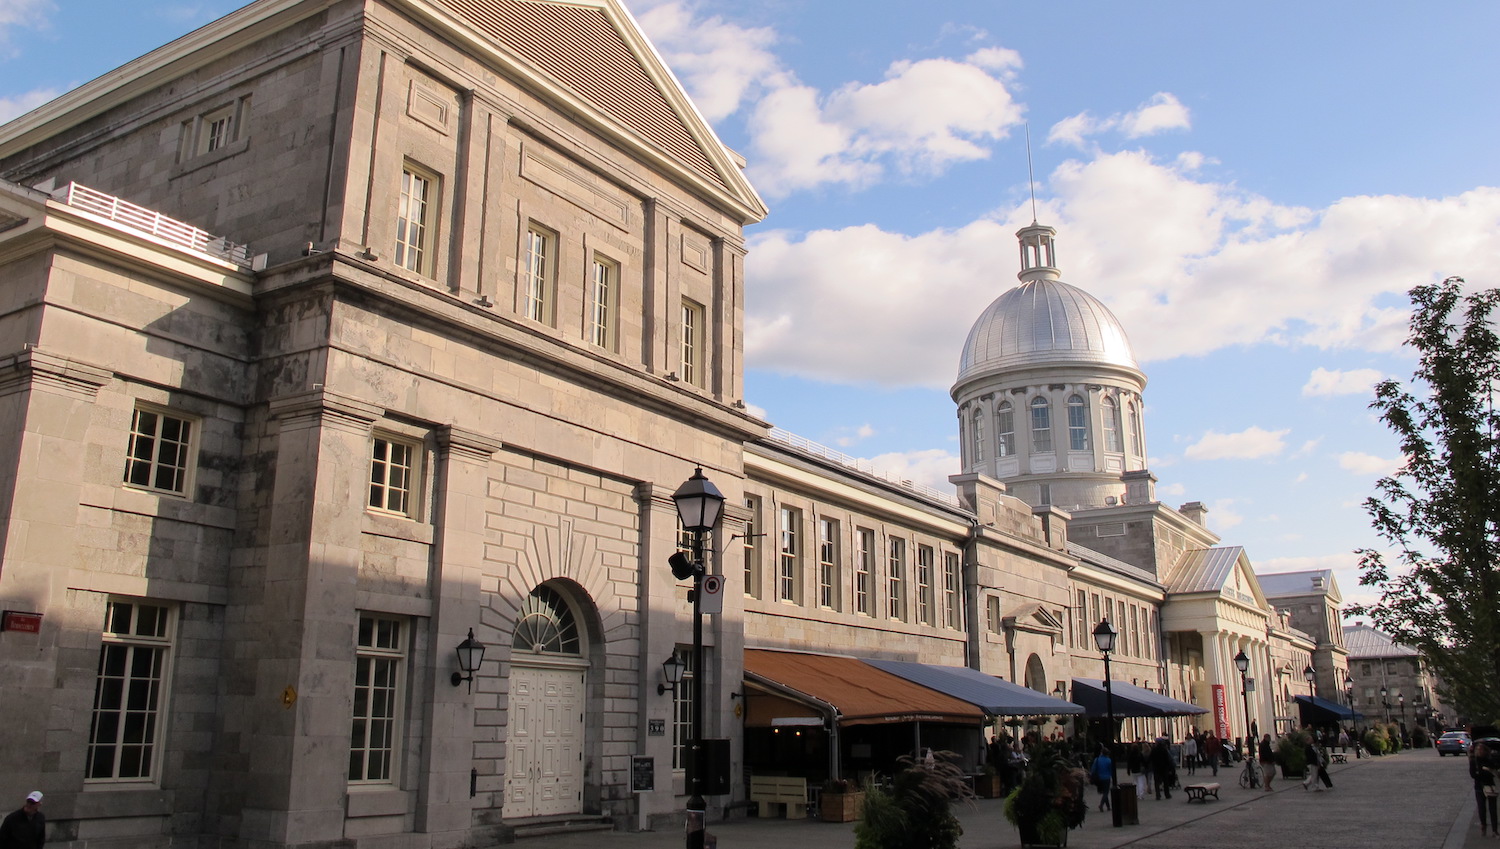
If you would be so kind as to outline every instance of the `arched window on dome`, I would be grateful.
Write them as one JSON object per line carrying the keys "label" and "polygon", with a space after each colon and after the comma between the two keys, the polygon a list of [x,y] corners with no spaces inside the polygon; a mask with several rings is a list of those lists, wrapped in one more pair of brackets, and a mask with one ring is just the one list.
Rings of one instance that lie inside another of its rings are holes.
{"label": "arched window on dome", "polygon": [[1118,404],[1113,396],[1105,395],[1101,401],[1102,413],[1102,424],[1106,452],[1117,453],[1121,452],[1119,409]]}
{"label": "arched window on dome", "polygon": [[1136,402],[1132,401],[1128,406],[1128,416],[1130,447],[1131,453],[1137,456],[1143,456],[1142,433],[1142,428],[1139,408]]}
{"label": "arched window on dome", "polygon": [[1046,398],[1039,396],[1030,401],[1031,413],[1032,448],[1034,452],[1048,453],[1053,451],[1051,428],[1050,405]]}
{"label": "arched window on dome", "polygon": [[1008,401],[1004,401],[999,405],[996,418],[997,430],[997,457],[1001,458],[1011,456],[1015,453],[1014,414],[1012,404]]}
{"label": "arched window on dome", "polygon": [[1069,449],[1073,451],[1085,451],[1089,449],[1088,426],[1088,408],[1084,399],[1078,395],[1072,395],[1067,400],[1067,408],[1069,439]]}
{"label": "arched window on dome", "polygon": [[976,407],[972,416],[972,430],[973,462],[977,464],[982,463],[985,457],[984,420],[983,408]]}

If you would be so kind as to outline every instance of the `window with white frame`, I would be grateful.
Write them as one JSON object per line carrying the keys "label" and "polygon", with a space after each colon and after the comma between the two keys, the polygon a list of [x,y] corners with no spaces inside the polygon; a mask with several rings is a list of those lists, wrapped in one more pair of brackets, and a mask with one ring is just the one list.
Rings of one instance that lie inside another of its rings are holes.
{"label": "window with white frame", "polygon": [[174,610],[170,606],[131,599],[112,599],[107,602],[90,727],[85,778],[92,782],[137,782],[158,779],[159,745],[162,732],[163,710],[167,702],[168,672],[174,629]]}
{"label": "window with white frame", "polygon": [[348,776],[350,783],[392,783],[395,767],[407,647],[406,623],[402,619],[362,613],[358,621]]}
{"label": "window with white frame", "polygon": [[684,665],[682,676],[673,693],[672,769],[677,770],[685,770],[691,753],[694,686],[691,681],[697,676],[699,664],[691,646],[679,646],[676,653],[678,658]]}
{"label": "window with white frame", "polygon": [[801,511],[794,508],[784,507],[780,511],[779,546],[777,584],[777,601],[796,602],[799,577]]}
{"label": "window with white frame", "polygon": [[229,105],[204,115],[199,122],[199,130],[198,153],[206,153],[216,151],[228,146],[235,138],[235,105]]}
{"label": "window with white frame", "polygon": [[1053,451],[1051,427],[1050,405],[1046,398],[1039,396],[1030,401],[1031,419],[1031,430],[1032,448],[1034,452],[1047,453]]}
{"label": "window with white frame", "polygon": [[525,234],[525,260],[523,268],[522,313],[528,319],[550,325],[552,321],[554,303],[556,234],[532,224]]}
{"label": "window with white frame", "polygon": [[591,264],[591,281],[589,334],[590,342],[595,346],[612,351],[616,349],[616,306],[618,294],[619,265],[596,255]]}
{"label": "window with white frame", "polygon": [[760,552],[759,541],[762,522],[761,515],[762,502],[758,496],[746,496],[745,505],[748,514],[746,522],[743,543],[744,569],[744,595],[756,598],[760,598]]}
{"label": "window with white frame", "polygon": [[944,557],[944,605],[944,627],[955,630],[961,628],[961,581],[959,555],[953,552],[945,552]]}
{"label": "window with white frame", "polygon": [[1085,451],[1089,449],[1088,428],[1088,418],[1089,414],[1087,404],[1083,397],[1075,394],[1066,399],[1067,408],[1069,439],[1069,449],[1073,451]]}
{"label": "window with white frame", "polygon": [[419,274],[428,275],[432,273],[432,241],[438,197],[439,180],[435,174],[408,164],[403,167],[397,213],[394,261],[397,266]]}
{"label": "window with white frame", "polygon": [[996,417],[997,431],[997,446],[996,457],[1002,457],[1012,456],[1015,452],[1015,423],[1013,407],[1010,401],[1004,401],[999,405]]}
{"label": "window with white frame", "polygon": [[1119,409],[1117,402],[1112,396],[1105,396],[1101,401],[1103,435],[1104,435],[1104,449],[1108,452],[1117,453],[1121,452]]}
{"label": "window with white frame", "polygon": [[[1137,657],[1144,657],[1142,643],[1140,625],[1145,623],[1145,617],[1140,617],[1138,623],[1138,617],[1140,612],[1137,606],[1133,604],[1130,607],[1130,616],[1133,654]],[[1149,644],[1149,638],[1145,641]]]}
{"label": "window with white frame", "polygon": [[856,531],[856,556],[854,582],[855,612],[867,616],[872,614],[872,597],[874,576],[875,550],[875,535],[873,530],[859,527]]}
{"label": "window with white frame", "polygon": [[986,626],[989,633],[1000,636],[1003,630],[1001,606],[1001,598],[997,595],[992,594],[986,596]]}
{"label": "window with white frame", "polygon": [[1080,648],[1089,648],[1092,631],[1088,618],[1087,605],[1087,595],[1085,590],[1079,588],[1076,592],[1076,602],[1074,614],[1076,635],[1077,641],[1075,645]]}
{"label": "window with white frame", "polygon": [[385,435],[377,434],[372,441],[372,451],[368,505],[371,509],[411,517],[415,516],[415,484],[418,468],[418,448],[415,443]]}
{"label": "window with white frame", "polygon": [[124,482],[130,486],[179,495],[186,495],[191,485],[197,420],[150,407],[138,406],[133,413],[126,455]]}
{"label": "window with white frame", "polygon": [[704,379],[704,312],[703,307],[689,300],[683,300],[682,305],[681,348],[680,357],[681,379],[690,385],[702,387]]}
{"label": "window with white frame", "polygon": [[916,577],[917,603],[917,622],[929,625],[933,624],[934,569],[935,551],[931,546],[919,545],[917,551]]}
{"label": "window with white frame", "polygon": [[1142,437],[1142,425],[1139,408],[1136,402],[1132,401],[1128,405],[1128,419],[1130,447],[1131,453],[1138,456],[1144,456]]}
{"label": "window with white frame", "polygon": [[819,522],[819,540],[818,557],[819,579],[819,605],[825,608],[837,609],[839,580],[838,571],[838,548],[839,524],[835,519],[821,518]]}
{"label": "window with white frame", "polygon": [[904,539],[893,536],[888,539],[888,571],[887,575],[888,589],[888,618],[904,622],[906,615],[906,592],[905,583],[906,547]]}
{"label": "window with white frame", "polygon": [[984,461],[985,450],[984,427],[984,413],[982,408],[976,407],[971,418],[972,428],[973,462],[978,463]]}

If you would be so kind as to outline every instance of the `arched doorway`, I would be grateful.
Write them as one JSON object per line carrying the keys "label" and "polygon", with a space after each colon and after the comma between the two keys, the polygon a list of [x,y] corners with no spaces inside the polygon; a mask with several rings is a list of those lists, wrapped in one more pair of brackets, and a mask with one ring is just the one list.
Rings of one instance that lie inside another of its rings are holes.
{"label": "arched doorway", "polygon": [[1036,654],[1032,653],[1026,662],[1023,685],[1038,692],[1047,693],[1050,689],[1042,659]]}
{"label": "arched doorway", "polygon": [[505,815],[508,819],[581,813],[583,797],[587,658],[584,632],[570,599],[552,585],[544,584],[531,591],[519,611],[512,646],[506,754]]}

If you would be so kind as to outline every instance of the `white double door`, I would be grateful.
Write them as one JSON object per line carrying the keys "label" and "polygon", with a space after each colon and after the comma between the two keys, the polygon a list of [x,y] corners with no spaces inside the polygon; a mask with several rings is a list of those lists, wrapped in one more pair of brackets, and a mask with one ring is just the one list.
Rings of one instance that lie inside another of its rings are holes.
{"label": "white double door", "polygon": [[509,702],[505,817],[509,819],[577,813],[581,812],[584,727],[584,670],[580,668],[528,667],[512,666]]}

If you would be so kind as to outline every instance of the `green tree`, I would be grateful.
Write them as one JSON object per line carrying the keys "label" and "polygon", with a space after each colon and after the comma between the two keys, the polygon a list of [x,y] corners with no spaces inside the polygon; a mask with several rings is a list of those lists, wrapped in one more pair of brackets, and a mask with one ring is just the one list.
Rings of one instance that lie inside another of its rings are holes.
{"label": "green tree", "polygon": [[1497,466],[1497,417],[1493,402],[1500,370],[1500,344],[1491,315],[1500,303],[1500,289],[1463,294],[1459,277],[1439,284],[1416,287],[1409,293],[1414,307],[1407,344],[1418,353],[1418,363],[1410,387],[1389,379],[1378,384],[1371,407],[1398,436],[1406,461],[1402,469],[1376,483],[1377,494],[1364,502],[1375,529],[1395,550],[1389,555],[1373,549],[1360,549],[1361,584],[1381,589],[1378,602],[1350,607],[1351,613],[1368,615],[1398,642],[1418,649],[1442,679],[1446,697],[1473,720],[1488,721],[1500,717],[1500,573],[1497,569],[1497,534],[1500,530],[1500,470]]}

